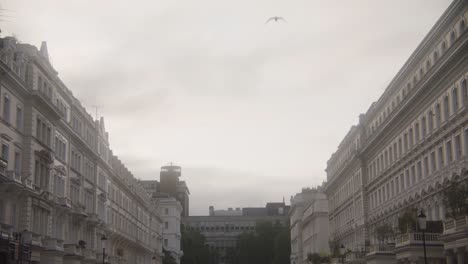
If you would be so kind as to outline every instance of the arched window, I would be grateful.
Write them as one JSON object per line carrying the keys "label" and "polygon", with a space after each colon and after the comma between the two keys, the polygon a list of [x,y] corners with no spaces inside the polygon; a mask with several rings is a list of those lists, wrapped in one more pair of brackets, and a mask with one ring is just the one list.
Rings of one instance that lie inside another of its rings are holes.
{"label": "arched window", "polygon": [[466,105],[468,101],[468,89],[466,79],[463,79],[461,83],[462,96],[463,104]]}
{"label": "arched window", "polygon": [[457,113],[458,109],[458,90],[456,86],[452,91],[452,112],[453,114]]}
{"label": "arched window", "polygon": [[422,66],[419,70],[419,80],[421,80],[423,76],[423,72],[424,74]]}
{"label": "arched window", "polygon": [[426,117],[423,116],[421,122],[422,133],[422,137],[424,137],[425,136],[427,131],[426,130],[427,126],[426,121]]}
{"label": "arched window", "polygon": [[437,127],[440,127],[441,121],[441,107],[439,103],[436,106],[435,112],[436,124]]}
{"label": "arched window", "polygon": [[462,19],[460,23],[459,30],[460,28],[460,34],[465,31],[466,27],[466,24],[464,19]]}
{"label": "arched window", "polygon": [[447,94],[444,98],[443,105],[444,103],[444,121],[448,121],[449,117],[449,98]]}
{"label": "arched window", "polygon": [[427,60],[426,65],[426,72],[430,72],[429,71],[431,67],[431,61],[429,60]]}
{"label": "arched window", "polygon": [[434,51],[433,55],[434,63],[439,59],[439,55],[437,51]]}
{"label": "arched window", "polygon": [[450,45],[454,45],[453,44],[455,41],[456,35],[455,37],[455,32],[453,31],[451,31],[450,36]]}
{"label": "arched window", "polygon": [[429,131],[432,131],[434,127],[433,125],[433,121],[434,115],[432,110],[431,109],[428,113],[428,118],[427,116],[428,121],[428,125]]}
{"label": "arched window", "polygon": [[447,45],[445,41],[443,41],[441,46],[442,48],[442,53],[444,53],[447,48]]}

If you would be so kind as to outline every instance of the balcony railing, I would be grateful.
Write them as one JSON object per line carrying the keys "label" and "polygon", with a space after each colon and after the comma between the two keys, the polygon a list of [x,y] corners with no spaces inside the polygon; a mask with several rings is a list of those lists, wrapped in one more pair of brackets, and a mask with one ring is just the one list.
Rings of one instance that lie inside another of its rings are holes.
{"label": "balcony railing", "polygon": [[15,171],[9,170],[11,171],[6,171],[6,175],[9,180],[14,182],[21,183],[21,175],[16,173]]}
{"label": "balcony railing", "polygon": [[45,249],[48,250],[60,251],[64,251],[64,247],[63,242],[62,240],[52,239],[45,239],[41,241]]}
{"label": "balcony railing", "polygon": [[71,255],[82,256],[82,248],[75,244],[65,244],[64,246],[65,252],[67,255]]}
{"label": "balcony railing", "polygon": [[395,245],[393,244],[376,244],[378,245],[373,245],[369,246],[369,251],[370,253],[374,252],[393,252],[395,249]]}
{"label": "balcony railing", "polygon": [[468,228],[468,215],[467,215],[453,219],[448,220],[444,222],[444,234],[449,234],[454,233],[458,231],[462,231]]}
{"label": "balcony railing", "polygon": [[[422,244],[423,242],[423,233],[407,233],[399,236],[395,240],[397,248],[409,245]],[[442,243],[439,239],[439,238],[441,234],[439,233],[425,233],[425,241],[426,245],[442,245]]]}

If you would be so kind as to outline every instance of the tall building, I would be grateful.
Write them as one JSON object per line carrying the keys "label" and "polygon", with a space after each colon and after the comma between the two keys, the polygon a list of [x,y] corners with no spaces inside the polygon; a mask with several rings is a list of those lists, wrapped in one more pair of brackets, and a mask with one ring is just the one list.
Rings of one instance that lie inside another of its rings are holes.
{"label": "tall building", "polygon": [[[454,0],[406,62],[377,101],[373,103],[366,113],[361,115],[358,124],[351,129],[327,163],[327,182],[325,188],[329,203],[330,236],[335,243],[355,252],[366,251],[379,243],[376,228],[387,224],[397,230],[399,217],[409,208],[423,211],[430,220],[446,220],[447,209],[443,202],[443,191],[449,183],[467,181],[468,133],[467,111],[468,107],[468,37],[466,24],[468,20],[468,0]],[[445,257],[450,264],[457,258],[459,263],[466,263],[466,250],[467,242],[442,243],[438,234],[432,234],[430,244],[429,261],[443,261]],[[421,261],[423,254],[421,235],[409,235],[398,238],[395,242],[395,258],[402,263],[406,261]],[[355,260],[363,262],[358,256]]]}
{"label": "tall building", "polygon": [[309,254],[317,253],[322,254],[330,254],[329,245],[329,233],[328,210],[328,201],[320,186],[315,188],[304,188],[301,193],[296,194],[294,197],[291,197],[291,208],[289,211],[291,235],[291,264],[308,264],[309,262],[307,258]]}
{"label": "tall building", "polygon": [[[143,186],[146,191],[152,198],[153,204],[157,206],[160,215],[162,219],[162,244],[163,250],[168,251],[178,264],[179,263],[183,254],[181,250],[181,229],[180,231],[182,212],[183,208],[180,202],[173,195],[160,191],[162,185],[157,180],[151,180],[149,181],[142,181]],[[178,185],[175,181],[173,185]],[[172,190],[176,190],[174,187]]]}
{"label": "tall building", "polygon": [[105,129],[104,119],[94,120],[61,80],[49,60],[47,45],[43,42],[40,49],[28,44],[22,44],[12,37],[0,38],[0,138],[1,148],[0,171],[0,263],[98,263],[104,258],[109,263],[160,263],[162,251],[161,242],[161,217],[140,183],[110,149],[109,136]]}
{"label": "tall building", "polygon": [[185,181],[180,181],[181,173],[181,166],[176,166],[171,164],[166,166],[161,167],[159,188],[159,192],[166,193],[177,199],[181,204],[183,209],[182,214],[183,217],[189,216],[189,195],[190,193]]}
{"label": "tall building", "polygon": [[209,216],[191,216],[183,218],[182,222],[185,228],[199,231],[206,239],[206,244],[210,249],[218,253],[215,263],[222,264],[229,262],[229,253],[233,251],[237,245],[237,239],[240,233],[254,231],[257,223],[267,221],[284,225],[288,225],[289,221],[288,213],[290,207],[282,203],[268,203],[265,207],[236,209],[220,210],[216,210],[211,205],[209,209],[210,213]]}

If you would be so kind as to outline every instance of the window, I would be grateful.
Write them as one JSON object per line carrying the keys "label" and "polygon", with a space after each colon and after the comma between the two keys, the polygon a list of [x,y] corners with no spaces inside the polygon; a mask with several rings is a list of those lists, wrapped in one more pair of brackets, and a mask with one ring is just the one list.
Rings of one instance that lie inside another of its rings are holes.
{"label": "window", "polygon": [[443,168],[444,164],[445,166],[444,151],[443,146],[440,146],[438,149],[438,159],[439,157],[438,163],[439,169]]}
{"label": "window", "polygon": [[468,129],[465,129],[464,134],[465,150],[465,152],[464,153],[466,157],[468,154]]}
{"label": "window", "polygon": [[428,157],[426,157],[428,156],[424,157],[424,173],[423,177],[424,177],[428,176],[429,172],[429,166]]}
{"label": "window", "polygon": [[47,165],[44,161],[40,159],[36,159],[35,163],[34,178],[34,182],[36,186],[42,188],[40,189],[48,190],[48,186],[49,178],[48,180],[49,174],[49,169]]}
{"label": "window", "polygon": [[407,152],[409,148],[408,145],[408,135],[406,132],[404,135],[404,144],[405,152]]}
{"label": "window", "polygon": [[437,165],[436,161],[435,152],[433,152],[435,151],[431,152],[431,157],[430,155],[431,161],[431,172],[434,172],[435,171],[437,167],[436,165]]}
{"label": "window", "polygon": [[411,178],[411,186],[415,185],[416,181],[416,172],[414,164],[413,166],[411,166],[410,176]]}
{"label": "window", "polygon": [[457,113],[458,109],[459,105],[458,107],[458,89],[456,88],[455,87],[452,91],[452,113],[455,114]]}
{"label": "window", "polygon": [[23,112],[21,106],[18,105],[16,111],[16,127],[18,130],[22,130],[23,116]]}
{"label": "window", "polygon": [[400,158],[402,154],[402,140],[400,137],[398,141],[399,156]]}
{"label": "window", "polygon": [[465,78],[461,83],[462,95],[463,104],[466,105],[468,101],[468,88],[467,83]]}
{"label": "window", "polygon": [[460,28],[460,34],[461,34],[465,31],[466,27],[466,24],[464,19],[462,19],[460,23],[459,30]]}
{"label": "window", "polygon": [[441,45],[442,51],[443,52],[445,52],[446,48],[447,50],[447,45],[445,41],[443,41]]}
{"label": "window", "polygon": [[455,33],[453,30],[450,34],[450,45],[453,45],[454,43],[456,38]]}
{"label": "window", "polygon": [[438,52],[436,51],[434,51],[433,56],[434,62],[436,62],[439,58]]}
{"label": "window", "polygon": [[451,163],[449,162],[453,161],[452,146],[452,141],[447,141],[446,144],[446,157],[447,163]]}
{"label": "window", "polygon": [[4,122],[10,123],[10,98],[8,94],[6,94],[4,95],[3,108],[3,119],[6,121]]}
{"label": "window", "polygon": [[19,151],[15,151],[14,162],[14,170],[16,175],[21,175],[21,158],[20,153]]}
{"label": "window", "polygon": [[428,113],[428,118],[427,116],[428,122],[428,128],[429,132],[433,132],[431,131],[435,128],[434,127],[433,121],[434,115],[432,111],[431,109]]}
{"label": "window", "polygon": [[428,72],[430,70],[431,64],[430,60],[427,60],[426,65],[426,72]]}
{"label": "window", "polygon": [[461,138],[460,135],[456,135],[455,138],[455,159],[457,160],[461,158],[462,154],[461,142]]}
{"label": "window", "polygon": [[416,123],[415,126],[415,139],[416,143],[418,143],[420,139],[420,132],[419,123]]}
{"label": "window", "polygon": [[168,239],[164,239],[164,246],[167,247],[168,245]]}
{"label": "window", "polygon": [[17,215],[16,204],[14,203],[12,203],[10,209],[10,223],[11,225],[16,227],[17,223]]}
{"label": "window", "polygon": [[426,128],[427,130],[426,118],[427,117],[423,116],[421,122],[422,133],[422,137],[425,137],[427,132]]}
{"label": "window", "polygon": [[449,118],[450,113],[449,112],[449,99],[447,95],[444,98],[444,121],[447,122]]}
{"label": "window", "polygon": [[409,130],[409,147],[411,148],[413,145],[413,130],[411,127]]}
{"label": "window", "polygon": [[2,143],[2,159],[8,162],[9,160],[9,145],[5,143]]}
{"label": "window", "polygon": [[422,166],[421,161],[418,161],[417,163],[416,172],[417,176],[417,180],[420,181],[422,178]]}
{"label": "window", "polygon": [[165,208],[165,215],[168,215],[169,213],[169,209],[167,208]]}
{"label": "window", "polygon": [[437,104],[436,106],[436,110],[434,111],[436,111],[435,115],[436,119],[436,126],[439,128],[441,124],[441,108],[440,104]]}

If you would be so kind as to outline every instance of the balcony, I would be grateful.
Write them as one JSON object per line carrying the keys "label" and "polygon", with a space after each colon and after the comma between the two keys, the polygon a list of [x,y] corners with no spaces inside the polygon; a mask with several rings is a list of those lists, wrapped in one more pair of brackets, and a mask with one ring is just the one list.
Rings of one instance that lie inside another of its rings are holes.
{"label": "balcony", "polygon": [[345,259],[345,263],[365,263],[366,259],[365,261],[366,254],[362,252],[348,252],[350,253],[346,253]]}
{"label": "balcony", "polygon": [[56,203],[61,206],[64,207],[69,208],[73,207],[71,205],[71,200],[69,198],[65,197],[56,197]]}
{"label": "balcony", "polygon": [[82,250],[82,248],[76,244],[64,244],[64,250],[66,254],[66,255],[73,256],[81,256],[83,255]]}
{"label": "balcony", "polygon": [[31,95],[32,99],[37,103],[42,105],[43,106],[52,114],[58,119],[64,117],[63,115],[60,111],[53,103],[49,96],[45,93],[41,91],[36,90],[32,90]]}
{"label": "balcony", "polygon": [[369,252],[366,256],[366,263],[371,264],[391,264],[396,263],[396,257],[394,252],[395,248],[395,244],[379,244],[377,245],[371,245],[369,248]]}
{"label": "balcony", "polygon": [[21,179],[21,175],[16,173],[15,171],[9,170],[11,171],[6,171],[6,175],[9,181],[15,182],[21,184],[22,184]]}
{"label": "balcony", "polygon": [[447,252],[459,252],[461,248],[466,248],[468,245],[468,240],[466,239],[468,236],[468,213],[467,215],[461,216],[454,219],[451,219],[444,222],[444,226],[443,235],[439,238],[444,242],[444,246]]}
{"label": "balcony", "polygon": [[[415,232],[403,234],[397,237],[395,241],[396,242],[395,249],[396,259],[399,261],[404,261],[412,259],[421,259],[424,257],[423,238],[423,233],[418,233]],[[425,240],[427,256],[429,262],[434,261],[443,261],[445,258],[443,251],[444,251],[444,245],[440,239],[441,233],[425,233]]]}
{"label": "balcony", "polygon": [[83,249],[82,251],[85,261],[94,260],[96,260],[96,252],[94,250],[90,249]]}
{"label": "balcony", "polygon": [[63,242],[62,240],[52,239],[45,239],[41,241],[43,246],[46,250],[57,251],[64,251],[64,247]]}

